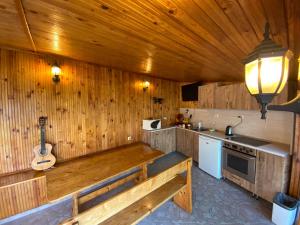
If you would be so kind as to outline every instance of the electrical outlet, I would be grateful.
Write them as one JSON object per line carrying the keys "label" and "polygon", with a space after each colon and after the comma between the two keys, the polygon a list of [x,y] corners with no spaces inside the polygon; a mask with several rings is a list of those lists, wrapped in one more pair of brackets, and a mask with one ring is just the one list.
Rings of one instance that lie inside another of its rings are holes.
{"label": "electrical outlet", "polygon": [[129,135],[127,139],[129,140],[127,141],[130,141],[132,140],[132,137],[130,136]]}
{"label": "electrical outlet", "polygon": [[167,120],[167,117],[163,117],[163,120]]}
{"label": "electrical outlet", "polygon": [[238,118],[244,119],[244,115],[239,115]]}

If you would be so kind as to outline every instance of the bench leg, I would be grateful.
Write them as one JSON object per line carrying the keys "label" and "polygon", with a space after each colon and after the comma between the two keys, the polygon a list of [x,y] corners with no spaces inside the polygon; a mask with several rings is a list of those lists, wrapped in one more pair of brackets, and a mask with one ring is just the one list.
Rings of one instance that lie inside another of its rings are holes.
{"label": "bench leg", "polygon": [[138,183],[139,182],[145,181],[148,177],[147,172],[147,164],[145,164],[141,166],[141,170],[140,175],[138,179]]}
{"label": "bench leg", "polygon": [[188,161],[187,164],[187,180],[187,184],[185,188],[175,195],[173,199],[174,203],[189,213],[192,213],[192,190],[191,165],[191,161]]}
{"label": "bench leg", "polygon": [[78,203],[79,205],[78,198],[78,194],[74,194],[73,199],[72,211],[73,217],[77,216],[78,214]]}

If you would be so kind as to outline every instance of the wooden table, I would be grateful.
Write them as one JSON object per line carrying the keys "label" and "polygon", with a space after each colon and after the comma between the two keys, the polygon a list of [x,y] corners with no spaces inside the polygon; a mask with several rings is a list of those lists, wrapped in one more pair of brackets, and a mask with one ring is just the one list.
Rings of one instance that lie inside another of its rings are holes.
{"label": "wooden table", "polygon": [[139,143],[118,148],[97,154],[85,157],[58,165],[55,169],[45,172],[47,181],[48,197],[49,201],[56,200],[66,196],[80,191],[96,184],[101,183],[111,178],[138,167],[142,167],[152,162],[163,155],[162,151],[155,150],[144,144]]}
{"label": "wooden table", "polygon": [[[5,195],[5,191],[11,191],[16,183],[21,185],[18,189],[22,188],[22,184],[30,180],[33,182],[25,184],[27,185],[36,184],[36,179],[42,180],[41,185],[37,188],[31,188],[41,193],[47,193],[47,195],[42,197],[42,201],[33,204],[29,204],[30,198],[26,200],[26,195],[20,193],[27,193],[21,191],[17,197],[25,199],[21,201],[26,203],[27,207],[25,206],[21,209],[26,210],[32,208],[36,204],[44,204],[48,201],[55,201],[65,197],[75,195],[83,190],[108,180],[122,174],[135,168],[140,168],[145,169],[147,165],[163,155],[165,154],[158,150],[151,149],[149,146],[142,143],[138,143],[120,147],[99,153],[83,157],[70,161],[57,164],[56,167],[48,171],[43,172],[31,171],[26,172],[3,177],[0,177],[0,194]],[[19,207],[17,206],[3,206],[0,207]],[[33,193],[33,195],[37,195],[38,193]],[[10,213],[7,214],[12,214],[12,210]]]}

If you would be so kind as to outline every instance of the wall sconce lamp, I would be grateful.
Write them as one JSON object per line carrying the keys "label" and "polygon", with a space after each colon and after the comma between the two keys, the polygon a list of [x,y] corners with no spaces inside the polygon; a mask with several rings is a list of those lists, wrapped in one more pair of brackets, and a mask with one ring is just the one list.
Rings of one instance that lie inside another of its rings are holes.
{"label": "wall sconce lamp", "polygon": [[148,87],[149,89],[150,83],[149,81],[144,81],[142,85],[143,86],[143,90],[144,92],[147,91]]}
{"label": "wall sconce lamp", "polygon": [[287,81],[288,76],[289,64],[289,60],[292,58],[293,54],[290,50],[284,48],[277,44],[269,37],[270,31],[269,23],[266,23],[265,28],[264,39],[247,57],[244,61],[245,67],[245,79],[246,85],[250,94],[256,98],[258,102],[261,106],[261,119],[266,119],[267,106],[272,100],[272,99],[282,91]]}
{"label": "wall sconce lamp", "polygon": [[61,68],[57,65],[59,64],[55,63],[52,65],[51,71],[52,75],[52,79],[54,83],[58,83],[60,82]]}
{"label": "wall sconce lamp", "polygon": [[[295,113],[300,114],[300,92],[295,98],[288,102],[278,105],[272,105],[268,106],[268,110],[282,111],[291,112]],[[300,58],[299,56],[298,63],[298,83],[300,79]]]}

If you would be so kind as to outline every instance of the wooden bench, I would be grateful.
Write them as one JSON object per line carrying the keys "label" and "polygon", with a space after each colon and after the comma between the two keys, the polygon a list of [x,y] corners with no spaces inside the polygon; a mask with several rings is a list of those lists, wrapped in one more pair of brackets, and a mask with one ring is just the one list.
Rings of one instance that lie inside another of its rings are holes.
{"label": "wooden bench", "polygon": [[[191,177],[192,158],[189,158],[181,162],[180,162],[152,177],[141,180],[134,186],[81,213],[77,214],[76,209],[72,218],[62,223],[64,225],[85,224],[83,225],[108,224],[117,224],[122,225],[135,224],[144,218],[156,209],[162,204],[172,198],[177,205],[186,211],[190,213],[192,212],[192,200]],[[126,177],[121,180],[117,181],[106,188],[100,189],[85,196],[79,197],[74,201],[77,205],[73,207],[77,209],[80,204],[92,199],[100,194],[106,193],[110,189],[126,182]],[[133,175],[129,178],[135,179],[138,176]],[[185,177],[181,174],[186,172]]]}
{"label": "wooden bench", "polygon": [[[105,193],[127,182],[134,180],[138,182],[147,179],[147,165],[164,155],[161,151],[155,150],[142,143],[138,143],[120,147],[103,152],[82,157],[66,162],[59,163],[52,169],[44,172],[32,171],[28,171],[0,177],[0,199],[4,199],[0,204],[0,219],[8,217],[27,210],[35,208],[48,203],[55,203],[67,198],[72,197],[74,201],[73,211],[74,215],[78,212],[77,208],[78,202],[82,204],[95,196]],[[81,193],[95,186],[110,183],[110,184],[89,195],[78,199]],[[113,182],[121,176],[125,177],[119,181]]]}

